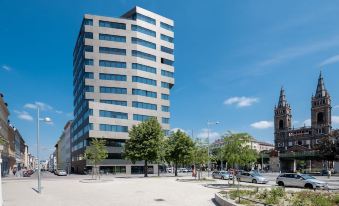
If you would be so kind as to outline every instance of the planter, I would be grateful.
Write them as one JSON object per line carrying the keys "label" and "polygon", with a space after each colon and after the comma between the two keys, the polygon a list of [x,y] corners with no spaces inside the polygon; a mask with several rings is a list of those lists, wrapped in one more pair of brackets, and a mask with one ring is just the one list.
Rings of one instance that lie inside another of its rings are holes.
{"label": "planter", "polygon": [[235,203],[231,200],[229,200],[223,197],[221,194],[217,193],[215,194],[215,198],[214,198],[217,203],[221,206],[237,206],[239,205]]}

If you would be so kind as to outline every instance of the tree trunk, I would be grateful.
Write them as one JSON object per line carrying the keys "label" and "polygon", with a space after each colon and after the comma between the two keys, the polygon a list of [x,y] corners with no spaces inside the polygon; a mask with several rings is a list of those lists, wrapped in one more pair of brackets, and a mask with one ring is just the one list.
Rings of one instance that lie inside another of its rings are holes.
{"label": "tree trunk", "polygon": [[144,177],[148,177],[148,171],[147,160],[145,160],[144,167]]}
{"label": "tree trunk", "polygon": [[177,162],[175,162],[175,176],[177,176]]}
{"label": "tree trunk", "polygon": [[235,183],[236,174],[235,171],[235,163],[233,163],[233,186]]}
{"label": "tree trunk", "polygon": [[160,175],[159,162],[158,165],[158,178]]}

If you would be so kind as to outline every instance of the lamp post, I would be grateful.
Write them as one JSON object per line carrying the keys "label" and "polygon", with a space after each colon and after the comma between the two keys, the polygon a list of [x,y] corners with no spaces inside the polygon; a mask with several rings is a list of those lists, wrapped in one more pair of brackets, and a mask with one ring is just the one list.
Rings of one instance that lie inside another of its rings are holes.
{"label": "lamp post", "polygon": [[37,155],[38,173],[38,193],[41,194],[41,168],[39,155],[40,145],[39,147],[40,141],[40,121],[43,121],[47,123],[51,123],[52,122],[51,118],[47,117],[44,118],[40,118],[40,109],[38,105],[37,106]]}
{"label": "lamp post", "polygon": [[210,129],[209,130],[210,126],[211,125],[215,125],[220,123],[219,121],[213,122],[208,121],[207,123],[208,131],[208,139],[207,137],[208,141],[208,169],[207,167],[208,172],[208,176],[209,178],[210,168],[210,142],[209,138],[210,132],[209,133]]}

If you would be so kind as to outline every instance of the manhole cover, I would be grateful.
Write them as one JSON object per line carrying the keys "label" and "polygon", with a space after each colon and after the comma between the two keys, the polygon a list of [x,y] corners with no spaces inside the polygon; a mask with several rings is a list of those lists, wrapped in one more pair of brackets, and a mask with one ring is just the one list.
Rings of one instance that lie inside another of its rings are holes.
{"label": "manhole cover", "polygon": [[164,199],[160,198],[154,200],[160,202],[162,201],[166,201]]}

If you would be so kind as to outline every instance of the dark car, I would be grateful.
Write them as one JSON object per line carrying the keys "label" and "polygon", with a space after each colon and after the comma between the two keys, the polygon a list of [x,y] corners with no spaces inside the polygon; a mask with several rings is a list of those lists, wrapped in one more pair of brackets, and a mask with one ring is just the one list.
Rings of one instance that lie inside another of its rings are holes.
{"label": "dark car", "polygon": [[23,177],[30,177],[32,173],[31,174],[29,170],[23,172]]}

